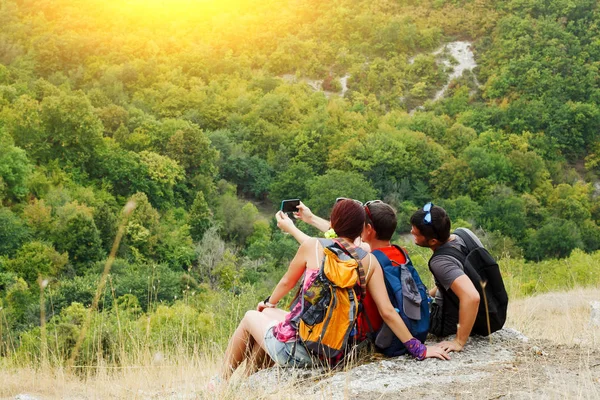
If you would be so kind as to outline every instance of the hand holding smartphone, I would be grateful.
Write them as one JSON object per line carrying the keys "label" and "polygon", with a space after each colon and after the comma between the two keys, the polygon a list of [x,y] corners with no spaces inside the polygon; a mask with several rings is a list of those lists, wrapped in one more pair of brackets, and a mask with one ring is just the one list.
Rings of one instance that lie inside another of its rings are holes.
{"label": "hand holding smartphone", "polygon": [[294,220],[296,219],[294,215],[294,213],[298,211],[297,207],[301,204],[299,199],[287,199],[282,201],[280,209],[283,212],[287,214],[290,219]]}

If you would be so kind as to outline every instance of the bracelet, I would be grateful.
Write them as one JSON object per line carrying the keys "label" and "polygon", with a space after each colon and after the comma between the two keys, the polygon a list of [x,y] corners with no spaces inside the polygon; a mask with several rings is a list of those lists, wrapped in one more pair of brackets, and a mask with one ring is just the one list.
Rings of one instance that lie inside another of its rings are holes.
{"label": "bracelet", "polygon": [[410,354],[415,358],[420,361],[424,359],[426,355],[427,350],[426,346],[417,339],[413,337],[408,341],[403,343]]}
{"label": "bracelet", "polygon": [[274,304],[269,301],[271,296],[270,295],[262,302],[264,303],[266,307],[271,308],[276,308],[276,305],[277,303]]}

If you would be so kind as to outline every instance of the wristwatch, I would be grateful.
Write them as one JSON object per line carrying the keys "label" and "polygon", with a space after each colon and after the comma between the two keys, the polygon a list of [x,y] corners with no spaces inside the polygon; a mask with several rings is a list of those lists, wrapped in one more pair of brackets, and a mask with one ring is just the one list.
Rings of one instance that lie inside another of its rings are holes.
{"label": "wristwatch", "polygon": [[269,302],[270,298],[270,294],[265,300],[263,300],[264,305],[268,308],[276,308],[276,304],[277,303],[273,304]]}

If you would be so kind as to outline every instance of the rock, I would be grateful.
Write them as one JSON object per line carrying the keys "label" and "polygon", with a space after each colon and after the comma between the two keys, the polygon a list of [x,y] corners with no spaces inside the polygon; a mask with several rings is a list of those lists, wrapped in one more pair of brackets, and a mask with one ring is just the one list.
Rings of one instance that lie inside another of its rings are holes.
{"label": "rock", "polygon": [[548,353],[538,346],[532,346],[531,349],[532,353],[537,356],[548,356]]}
{"label": "rock", "polygon": [[600,301],[592,301],[594,302],[590,302],[591,310],[590,321],[590,325],[593,326],[600,326]]}
{"label": "rock", "polygon": [[39,400],[39,398],[28,394],[17,394],[14,399],[17,400]]}
{"label": "rock", "polygon": [[[407,356],[404,356],[367,363],[345,371],[329,373],[323,370],[314,370],[273,368],[261,371],[250,377],[246,384],[254,390],[273,395],[296,385],[301,384],[307,397],[322,398],[371,398],[392,395],[400,397],[399,392],[410,389],[441,388],[450,383],[469,383],[478,381],[490,374],[492,369],[505,368],[512,368],[517,352],[527,347],[528,338],[514,329],[504,329],[486,337],[472,337],[461,353],[451,353],[452,361],[444,361],[436,359],[429,359],[419,362]],[[441,391],[435,398],[447,398]]]}

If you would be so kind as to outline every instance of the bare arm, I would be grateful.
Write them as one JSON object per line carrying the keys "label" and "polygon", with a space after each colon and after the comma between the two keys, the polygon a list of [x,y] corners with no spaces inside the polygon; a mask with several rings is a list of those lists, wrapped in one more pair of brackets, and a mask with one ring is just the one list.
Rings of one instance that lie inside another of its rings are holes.
{"label": "bare arm", "polygon": [[429,291],[429,296],[436,298],[435,297],[437,293],[437,286],[434,285]]}
{"label": "bare arm", "polygon": [[[398,313],[390,302],[385,285],[382,268],[375,257],[371,254],[369,254],[371,265],[371,272],[367,279],[367,288],[374,301],[383,320],[400,340],[403,344],[411,340],[413,336]],[[425,357],[430,358],[437,358],[446,360],[450,358],[445,350],[438,346],[426,346],[427,349]]]}
{"label": "bare arm", "polygon": [[462,275],[454,280],[450,288],[457,296],[459,300],[459,323],[456,337],[452,342],[445,341],[439,344],[448,351],[461,351],[468,339],[477,316],[480,299],[479,294],[471,281],[467,275]]}
{"label": "bare arm", "polygon": [[[394,333],[403,343],[409,341],[413,336],[408,329],[391,303],[388,296],[384,281],[382,269],[376,259],[375,262],[371,259],[372,265],[371,269],[372,273],[367,286],[369,293],[373,299],[382,318]],[[374,257],[370,254],[369,257]]]}
{"label": "bare arm", "polygon": [[313,226],[323,232],[329,231],[330,227],[330,222],[313,214],[311,210],[301,202],[297,207],[298,211],[294,215],[299,219]]}
{"label": "bare arm", "polygon": [[288,269],[284,275],[280,280],[271,294],[269,302],[273,304],[277,303],[294,288],[294,287],[300,279],[306,268],[306,264],[307,256],[311,250],[314,254],[315,242],[316,239],[311,239],[303,242],[300,246],[295,256],[290,263]]}
{"label": "bare arm", "polygon": [[277,222],[277,226],[283,231],[290,234],[302,245],[306,240],[310,239],[310,236],[301,231],[286,214],[279,210],[276,215]]}

